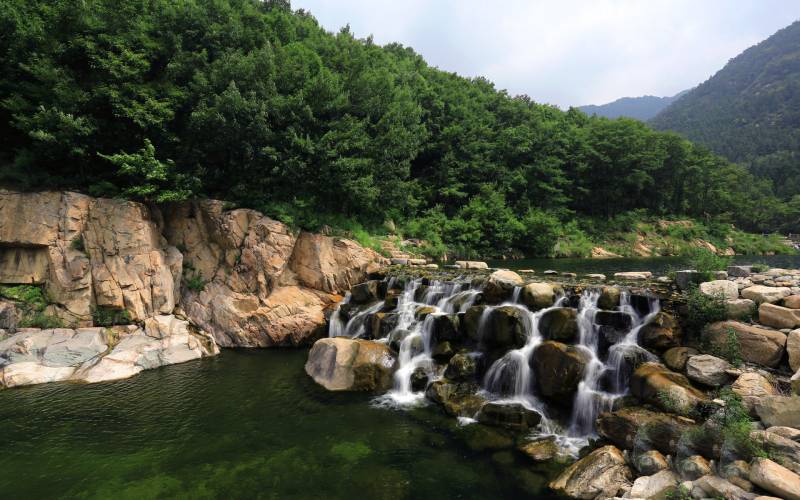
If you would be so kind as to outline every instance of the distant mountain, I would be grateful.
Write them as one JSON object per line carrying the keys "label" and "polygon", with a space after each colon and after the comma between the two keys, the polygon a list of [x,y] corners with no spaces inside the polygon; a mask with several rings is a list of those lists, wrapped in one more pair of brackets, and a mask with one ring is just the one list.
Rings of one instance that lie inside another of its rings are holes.
{"label": "distant mountain", "polygon": [[661,130],[672,130],[703,144],[733,161],[745,164],[757,175],[771,179],[778,194],[789,197],[800,193],[800,22],[796,22],[732,59],[716,74],[665,109],[650,122],[652,126]]}
{"label": "distant mountain", "polygon": [[637,119],[642,121],[646,121],[652,118],[686,92],[686,90],[674,96],[668,97],[660,97],[648,95],[639,97],[624,97],[603,105],[592,105],[580,106],[579,109],[590,115],[595,115],[610,118],[627,117]]}

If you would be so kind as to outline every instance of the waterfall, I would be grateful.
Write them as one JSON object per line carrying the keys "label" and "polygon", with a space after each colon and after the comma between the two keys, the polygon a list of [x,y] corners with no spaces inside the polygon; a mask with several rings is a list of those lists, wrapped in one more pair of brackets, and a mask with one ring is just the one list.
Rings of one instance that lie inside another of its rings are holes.
{"label": "waterfall", "polygon": [[336,307],[330,318],[329,322],[328,337],[337,337],[344,336],[346,325],[341,318],[341,307],[349,303],[351,296],[350,292],[348,291],[343,299]]}
{"label": "waterfall", "polygon": [[628,383],[628,373],[624,370],[625,356],[626,352],[635,351],[649,361],[656,361],[658,358],[638,345],[638,339],[641,328],[650,322],[660,311],[660,302],[656,299],[649,299],[649,311],[643,318],[631,304],[629,291],[623,291],[620,298],[619,310],[629,315],[632,319],[632,328],[624,338],[609,349],[608,364],[614,372],[614,376],[611,389],[617,394],[623,395],[627,393]]}

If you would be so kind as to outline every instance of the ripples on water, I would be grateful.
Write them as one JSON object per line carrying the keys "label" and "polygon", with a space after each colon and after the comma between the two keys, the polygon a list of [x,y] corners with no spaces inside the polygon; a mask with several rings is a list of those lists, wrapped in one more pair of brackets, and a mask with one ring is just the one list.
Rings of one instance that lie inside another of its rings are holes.
{"label": "ripples on water", "polygon": [[513,498],[545,491],[546,477],[507,452],[474,452],[465,447],[460,435],[472,426],[463,427],[431,406],[404,412],[371,406],[369,394],[330,393],[316,386],[303,372],[306,350],[225,351],[221,356],[148,371],[126,381],[81,386],[62,382],[0,392],[0,498],[365,498]]}

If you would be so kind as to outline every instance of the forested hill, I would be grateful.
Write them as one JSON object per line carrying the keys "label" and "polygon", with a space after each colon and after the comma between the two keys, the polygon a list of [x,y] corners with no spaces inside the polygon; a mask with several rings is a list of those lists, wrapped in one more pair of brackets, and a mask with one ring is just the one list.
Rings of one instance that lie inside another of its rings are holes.
{"label": "forested hill", "polygon": [[590,115],[595,115],[613,119],[614,118],[625,117],[645,121],[649,120],[654,117],[660,112],[681,96],[684,92],[672,96],[660,97],[649,95],[637,97],[623,97],[612,102],[600,105],[587,105],[578,107],[580,110]]}
{"label": "forested hill", "polygon": [[747,164],[753,173],[772,179],[778,194],[787,198],[800,193],[800,22],[796,22],[729,61],[727,65],[708,80],[691,91],[652,120],[652,125],[658,129],[676,131],[695,141],[704,144],[732,161]]}
{"label": "forested hill", "polygon": [[643,217],[689,216],[716,223],[722,238],[731,222],[750,230],[780,230],[800,218],[800,207],[780,202],[767,186],[739,167],[673,134],[656,132],[636,120],[592,118],[577,110],[564,111],[498,90],[485,78],[469,79],[432,68],[410,48],[394,44],[380,47],[370,39],[356,39],[346,28],[335,34],[324,31],[313,17],[280,1],[232,0],[7,0],[0,5],[0,184],[23,189],[72,188],[103,196],[119,196],[158,202],[208,195],[251,207],[298,226],[314,229],[321,224],[376,227],[389,220],[403,232],[463,255],[550,254],[556,240],[585,241],[587,232],[609,223]]}

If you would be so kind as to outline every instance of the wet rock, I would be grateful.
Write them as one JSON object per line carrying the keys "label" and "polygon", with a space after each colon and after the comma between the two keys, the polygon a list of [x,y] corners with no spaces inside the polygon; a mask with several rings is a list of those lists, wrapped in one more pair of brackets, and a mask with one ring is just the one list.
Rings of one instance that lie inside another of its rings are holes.
{"label": "wet rock", "polygon": [[589,353],[580,348],[553,341],[545,341],[535,348],[531,362],[531,367],[534,372],[539,391],[543,396],[551,398],[559,398],[568,397],[575,393],[580,382],[583,378],[586,366],[591,359]]}
{"label": "wet rock", "polygon": [[684,414],[707,400],[706,395],[694,387],[684,375],[670,371],[664,366],[657,363],[644,363],[635,370],[631,379],[630,386],[631,393],[641,400],[662,408],[667,411],[677,411]]}
{"label": "wet rock", "polygon": [[712,473],[712,469],[708,461],[703,457],[699,455],[694,455],[678,461],[677,468],[681,478],[685,480],[694,480]]}
{"label": "wet rock", "polygon": [[699,354],[699,353],[696,349],[689,347],[674,347],[667,350],[663,355],[665,365],[674,371],[681,372],[685,369],[689,357]]}
{"label": "wet rock", "polygon": [[486,317],[483,312],[487,312],[488,306],[482,305],[476,305],[468,308],[460,319],[462,328],[464,332],[473,342],[480,343],[482,339],[481,322],[483,319],[488,320],[488,312]]}
{"label": "wet rock", "polygon": [[731,336],[735,337],[743,360],[749,362],[769,367],[776,367],[780,362],[785,349],[786,335],[780,332],[757,327],[734,321],[725,321],[711,324],[703,331],[703,340],[708,343],[713,349],[717,349],[723,352],[729,344]]}
{"label": "wet rock", "polygon": [[363,338],[373,338],[377,339],[386,337],[397,327],[399,316],[397,313],[378,312],[371,315],[366,324],[367,326],[366,331],[367,335]]}
{"label": "wet rock", "polygon": [[663,470],[651,476],[645,476],[637,478],[632,485],[629,495],[630,498],[639,498],[657,500],[664,500],[672,497],[672,494],[677,490],[678,484],[678,476],[670,470]]}
{"label": "wet rock", "polygon": [[380,281],[376,280],[370,280],[352,287],[350,291],[351,295],[351,301],[356,304],[365,304],[374,302],[380,299],[379,292]]}
{"label": "wet rock", "polygon": [[624,312],[600,310],[595,313],[595,324],[620,332],[626,332],[630,330],[633,322],[632,317]]}
{"label": "wet rock", "polygon": [[613,446],[604,446],[593,451],[585,457],[572,464],[550,483],[550,488],[560,494],[575,498],[588,499],[617,497],[630,490],[633,473],[626,464],[625,459],[620,450]]}
{"label": "wet rock", "polygon": [[462,332],[460,326],[460,320],[457,314],[447,314],[445,315],[438,315],[433,318],[432,336],[435,341],[459,341],[462,337]]}
{"label": "wet rock", "polygon": [[776,303],[780,301],[791,294],[790,289],[785,287],[775,287],[760,285],[756,285],[746,288],[741,291],[741,297],[752,300],[758,304],[765,303]]}
{"label": "wet rock", "polygon": [[482,341],[488,346],[492,348],[501,348],[505,349],[522,347],[527,342],[527,333],[525,329],[524,316],[526,312],[515,306],[501,306],[492,310],[488,320],[488,327],[484,333]]}
{"label": "wet rock", "polygon": [[693,286],[698,285],[704,281],[704,274],[694,270],[680,270],[675,273],[675,280],[677,285],[680,290],[687,290]]}
{"label": "wet rock", "polygon": [[771,460],[764,458],[755,458],[751,466],[750,473],[750,481],[767,491],[788,500],[800,500],[800,477],[796,474]]}
{"label": "wet rock", "polygon": [[639,442],[650,448],[665,454],[675,454],[682,436],[695,426],[690,421],[676,415],[657,412],[641,407],[629,407],[612,412],[602,413],[597,420],[597,430],[599,435],[621,448],[633,450]]}
{"label": "wet rock", "polygon": [[442,341],[435,344],[431,350],[431,357],[438,363],[446,363],[455,355],[455,351],[453,347],[449,341]]}
{"label": "wet rock", "polygon": [[475,451],[500,450],[512,448],[514,444],[514,439],[508,430],[501,428],[482,425],[468,425],[459,431],[469,448]]}
{"label": "wet rock", "polygon": [[412,373],[410,378],[411,386],[413,391],[417,392],[425,390],[428,384],[429,380],[428,375],[426,371],[423,367],[417,367]]}
{"label": "wet rock", "polygon": [[555,340],[565,342],[573,341],[577,336],[578,332],[577,315],[577,310],[572,308],[560,307],[551,310],[542,315],[539,321],[539,330],[543,337],[549,340]]}
{"label": "wet rock", "polygon": [[452,416],[474,417],[486,400],[475,393],[480,389],[475,383],[462,382],[458,383],[451,382],[447,380],[438,380],[428,384],[425,394],[428,399],[442,406],[446,413]]}
{"label": "wet rock", "polygon": [[725,371],[732,369],[732,365],[723,359],[714,356],[702,354],[689,357],[686,366],[686,375],[691,380],[710,387],[718,387],[727,383],[730,377]]}
{"label": "wet rock", "polygon": [[800,428],[800,397],[794,396],[779,396],[765,396],[756,401],[754,408],[760,419],[768,426],[784,426],[796,428]]}
{"label": "wet rock", "polygon": [[475,379],[477,368],[476,358],[466,353],[458,353],[451,358],[443,375],[449,380],[460,381],[474,380]]}
{"label": "wet rock", "polygon": [[727,313],[727,317],[731,319],[745,319],[754,315],[755,307],[755,302],[749,299],[735,299],[733,300],[726,300],[725,305]]}
{"label": "wet rock", "polygon": [[305,370],[316,382],[331,391],[381,391],[390,389],[393,383],[392,379],[396,364],[394,355],[387,345],[366,340],[337,337],[319,339],[311,348]]}
{"label": "wet rock", "polygon": [[484,299],[489,303],[500,303],[509,299],[513,292],[515,287],[523,286],[524,280],[515,272],[506,270],[498,270],[491,274],[484,288],[483,293]]}
{"label": "wet rock", "polygon": [[521,300],[524,305],[533,311],[539,310],[544,308],[551,307],[555,302],[557,289],[554,285],[547,283],[531,283],[524,286],[521,292]]}
{"label": "wet rock", "polygon": [[672,315],[662,311],[655,315],[650,322],[642,327],[639,332],[639,343],[644,347],[658,351],[662,351],[674,347],[679,346],[682,336],[680,328]]}
{"label": "wet rock", "polygon": [[607,310],[612,310],[619,306],[620,302],[621,291],[619,287],[613,286],[606,286],[602,288],[601,293],[598,299],[598,307]]}
{"label": "wet rock", "polygon": [[428,316],[436,313],[436,308],[432,306],[418,306],[415,311],[415,317],[418,321],[422,321]]}
{"label": "wet rock", "polygon": [[731,390],[740,396],[744,405],[753,413],[756,402],[764,397],[778,394],[776,389],[765,376],[758,373],[751,372],[747,372],[740,375],[731,386]]}
{"label": "wet rock", "polygon": [[541,420],[541,416],[538,412],[528,409],[520,403],[487,402],[481,408],[476,417],[479,422],[486,425],[505,427],[514,430],[526,430],[537,426]]}
{"label": "wet rock", "polygon": [[664,470],[668,470],[670,467],[668,462],[662,453],[656,450],[649,450],[636,456],[634,460],[634,465],[635,467],[641,475],[652,475]]}
{"label": "wet rock", "polygon": [[708,282],[704,282],[699,285],[699,291],[704,295],[711,297],[720,297],[726,300],[733,300],[739,298],[739,290],[736,284],[727,280],[723,279]]}
{"label": "wet rock", "polygon": [[545,462],[553,459],[559,456],[560,450],[559,446],[556,443],[554,438],[550,437],[535,440],[535,441],[525,443],[518,448],[520,452],[535,462]]}
{"label": "wet rock", "polygon": [[800,309],[792,309],[768,303],[762,303],[758,310],[759,322],[764,325],[780,329],[788,328],[789,329],[800,327]]}

